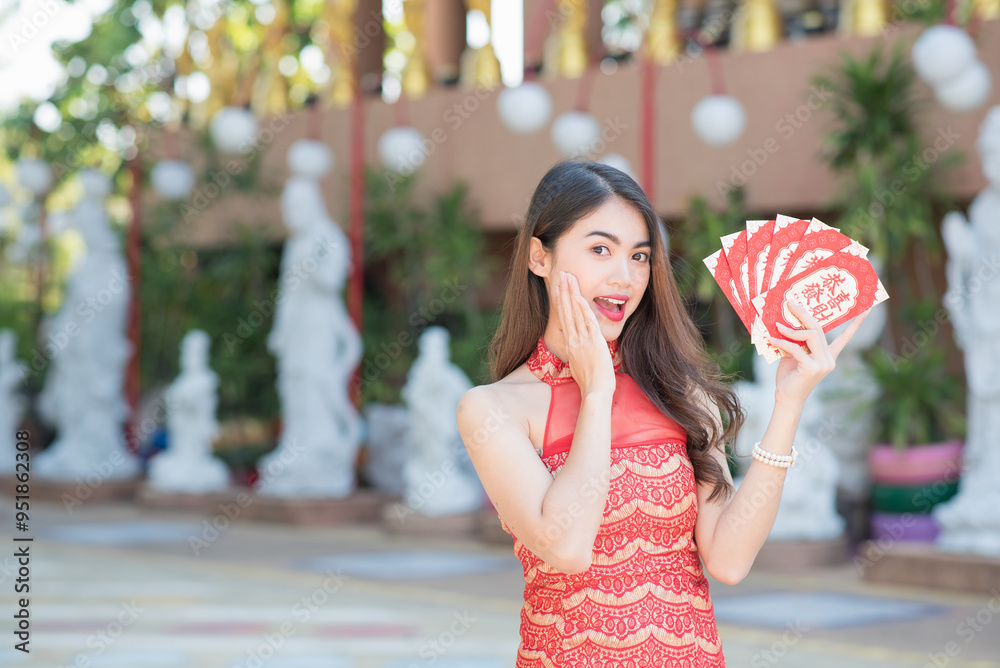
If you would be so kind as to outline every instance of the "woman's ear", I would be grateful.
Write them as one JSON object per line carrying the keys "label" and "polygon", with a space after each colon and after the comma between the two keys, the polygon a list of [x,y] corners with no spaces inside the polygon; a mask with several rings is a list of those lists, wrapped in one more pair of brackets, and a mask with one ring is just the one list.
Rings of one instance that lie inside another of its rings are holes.
{"label": "woman's ear", "polygon": [[530,271],[541,277],[549,277],[551,270],[551,255],[544,247],[540,239],[534,236],[529,239],[528,265]]}

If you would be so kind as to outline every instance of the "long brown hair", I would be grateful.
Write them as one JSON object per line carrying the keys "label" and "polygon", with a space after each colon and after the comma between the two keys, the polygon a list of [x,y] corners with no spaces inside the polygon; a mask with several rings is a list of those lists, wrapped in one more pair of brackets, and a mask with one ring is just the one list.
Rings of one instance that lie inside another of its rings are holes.
{"label": "long brown hair", "polygon": [[[490,370],[494,382],[510,374],[527,360],[547,327],[549,302],[544,280],[528,269],[530,238],[538,237],[547,251],[552,252],[559,238],[577,222],[614,196],[635,208],[644,219],[651,242],[649,283],[638,307],[625,324],[618,341],[623,363],[622,371],[629,374],[646,395],[665,415],[687,430],[687,452],[692,463],[696,480],[714,486],[710,499],[727,498],[734,492],[719,464],[709,453],[715,444],[732,442],[746,417],[735,393],[723,380],[718,366],[705,351],[704,343],[677,290],[656,213],[641,187],[623,171],[601,163],[572,159],[555,164],[541,180],[532,196],[525,223],[519,232],[504,295],[501,321],[489,346]],[[722,412],[723,433],[719,434],[713,418],[694,399],[695,388],[700,388]]]}

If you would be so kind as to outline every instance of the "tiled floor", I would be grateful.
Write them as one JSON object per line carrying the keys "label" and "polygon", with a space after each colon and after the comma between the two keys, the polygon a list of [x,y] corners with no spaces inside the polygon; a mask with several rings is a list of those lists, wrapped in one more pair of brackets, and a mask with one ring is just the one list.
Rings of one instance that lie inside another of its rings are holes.
{"label": "tiled floor", "polygon": [[[212,533],[209,516],[146,510],[129,504],[83,505],[68,516],[62,507],[33,505],[33,526],[37,528],[31,554],[32,655],[13,651],[9,628],[3,629],[0,666],[120,668],[509,668],[516,648],[523,579],[511,549],[471,541],[393,536],[376,527],[306,528],[253,523],[239,519]],[[850,565],[802,575],[753,573],[737,587],[711,583],[729,668],[775,666],[814,668],[974,667],[1000,668],[1000,611],[1000,592],[971,595],[872,586],[860,580]],[[13,609],[14,558],[0,556],[0,600],[5,611]],[[6,503],[0,514],[0,529],[13,525]]]}

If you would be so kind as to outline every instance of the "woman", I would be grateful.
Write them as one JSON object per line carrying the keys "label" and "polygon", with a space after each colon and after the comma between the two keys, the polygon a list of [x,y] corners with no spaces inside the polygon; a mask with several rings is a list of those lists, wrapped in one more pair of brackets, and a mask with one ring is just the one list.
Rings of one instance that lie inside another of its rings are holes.
{"label": "woman", "polygon": [[734,584],[744,578],[773,524],[803,403],[865,317],[857,317],[831,345],[819,325],[798,303],[790,307],[806,328],[782,331],[809,349],[777,339],[771,341],[786,353],[777,368],[774,412],[744,481],[735,493],[724,450],[745,419],[735,394],[721,381],[677,292],[655,213],[639,185],[621,171],[599,163],[570,161],[555,165],[537,186],[513,257],[501,323],[490,346],[493,383],[468,390],[459,403],[458,418],[463,441],[523,565],[526,586],[516,667],[583,666],[725,666],[704,570],[723,583]]}

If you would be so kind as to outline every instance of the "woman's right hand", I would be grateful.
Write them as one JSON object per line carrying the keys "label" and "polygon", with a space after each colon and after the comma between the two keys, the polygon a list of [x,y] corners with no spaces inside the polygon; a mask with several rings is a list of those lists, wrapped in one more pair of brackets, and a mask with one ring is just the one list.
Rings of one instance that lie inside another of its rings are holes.
{"label": "woman's right hand", "polygon": [[604,338],[596,316],[580,292],[576,277],[566,272],[560,272],[555,287],[557,310],[566,345],[568,360],[573,377],[580,387],[582,396],[598,390],[613,395],[616,383],[614,366],[608,344]]}

